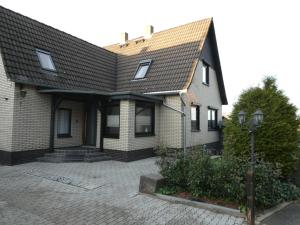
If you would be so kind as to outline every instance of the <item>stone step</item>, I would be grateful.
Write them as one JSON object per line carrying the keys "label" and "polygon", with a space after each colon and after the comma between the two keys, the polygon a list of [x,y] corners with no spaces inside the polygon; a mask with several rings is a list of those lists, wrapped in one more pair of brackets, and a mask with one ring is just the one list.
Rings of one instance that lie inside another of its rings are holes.
{"label": "stone step", "polygon": [[79,149],[73,150],[68,149],[68,150],[57,151],[57,150],[51,153],[47,153],[42,157],[38,158],[37,160],[41,162],[52,162],[56,163],[65,162],[94,162],[107,160],[111,160],[113,158],[112,157],[103,152],[99,152],[99,150],[91,150],[93,151]]}

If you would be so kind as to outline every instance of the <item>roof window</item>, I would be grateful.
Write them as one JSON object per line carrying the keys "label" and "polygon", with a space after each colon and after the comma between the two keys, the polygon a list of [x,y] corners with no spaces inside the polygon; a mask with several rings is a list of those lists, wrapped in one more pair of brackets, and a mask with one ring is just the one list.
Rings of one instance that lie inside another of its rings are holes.
{"label": "roof window", "polygon": [[53,62],[52,58],[49,52],[43,50],[37,49],[36,51],[40,64],[42,68],[43,69],[52,71],[56,71],[56,69]]}
{"label": "roof window", "polygon": [[152,60],[142,60],[144,61],[140,61],[139,65],[136,71],[134,79],[137,80],[137,79],[141,79],[145,78],[146,75],[149,69],[152,62]]}

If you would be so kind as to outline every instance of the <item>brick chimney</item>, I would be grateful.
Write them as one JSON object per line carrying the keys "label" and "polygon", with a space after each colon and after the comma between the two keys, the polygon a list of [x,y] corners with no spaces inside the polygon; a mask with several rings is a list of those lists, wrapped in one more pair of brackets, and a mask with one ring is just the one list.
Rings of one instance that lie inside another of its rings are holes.
{"label": "brick chimney", "polygon": [[121,32],[120,39],[120,45],[126,44],[128,41],[128,33],[127,32],[123,32],[122,34]]}
{"label": "brick chimney", "polygon": [[145,27],[145,31],[144,35],[145,39],[147,39],[151,38],[153,33],[154,33],[154,27],[152,25],[148,25]]}

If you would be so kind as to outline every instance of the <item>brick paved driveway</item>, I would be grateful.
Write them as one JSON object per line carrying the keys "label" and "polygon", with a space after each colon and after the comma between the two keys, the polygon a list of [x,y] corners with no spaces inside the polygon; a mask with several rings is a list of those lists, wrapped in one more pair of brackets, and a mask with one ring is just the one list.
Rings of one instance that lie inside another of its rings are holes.
{"label": "brick paved driveway", "polygon": [[180,204],[174,204],[138,193],[139,178],[141,174],[156,172],[155,158],[128,163],[109,161],[94,163],[69,163],[63,164],[41,163],[35,162],[11,167],[5,166],[0,166],[0,225],[41,225],[68,224],[72,225],[103,224],[172,224],[200,224],[223,225],[244,224],[242,219]]}

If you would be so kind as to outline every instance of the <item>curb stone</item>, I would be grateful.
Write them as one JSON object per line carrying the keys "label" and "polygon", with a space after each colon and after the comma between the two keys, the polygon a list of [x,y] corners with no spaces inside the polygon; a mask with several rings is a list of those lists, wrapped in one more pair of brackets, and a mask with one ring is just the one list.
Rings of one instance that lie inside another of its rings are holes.
{"label": "curb stone", "polygon": [[230,215],[236,217],[246,218],[246,215],[242,213],[238,210],[225,207],[211,204],[202,202],[198,202],[181,198],[170,196],[159,194],[155,193],[155,194],[149,196],[153,196],[162,200],[170,202],[170,203],[179,204],[189,205],[190,206],[200,208],[209,210],[216,213],[220,213]]}

